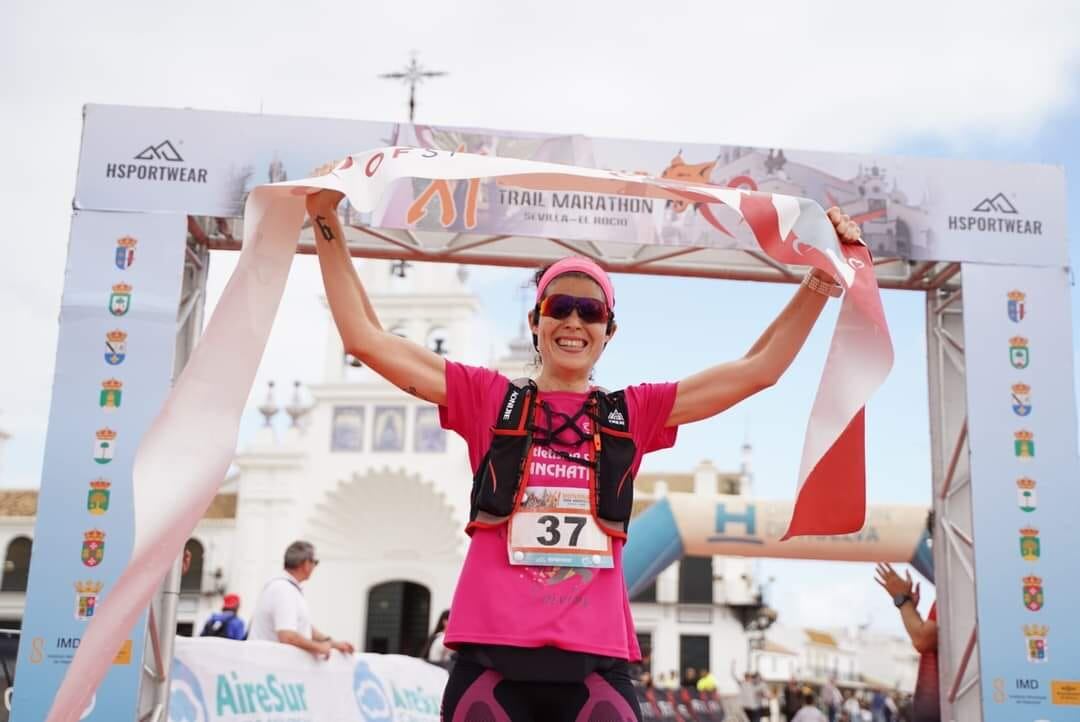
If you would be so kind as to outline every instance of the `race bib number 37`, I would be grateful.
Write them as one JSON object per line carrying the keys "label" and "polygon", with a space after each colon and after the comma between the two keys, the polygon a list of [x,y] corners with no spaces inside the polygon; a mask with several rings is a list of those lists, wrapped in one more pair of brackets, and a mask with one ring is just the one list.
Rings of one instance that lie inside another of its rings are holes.
{"label": "race bib number 37", "polygon": [[613,562],[610,537],[598,526],[589,511],[588,489],[552,487],[528,487],[520,505],[509,522],[508,549],[510,564],[517,565],[612,568]]}

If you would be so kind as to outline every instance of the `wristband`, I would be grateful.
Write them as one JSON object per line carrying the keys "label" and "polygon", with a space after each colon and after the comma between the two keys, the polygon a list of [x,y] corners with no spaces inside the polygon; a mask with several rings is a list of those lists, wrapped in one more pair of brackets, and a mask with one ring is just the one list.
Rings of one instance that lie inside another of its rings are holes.
{"label": "wristband", "polygon": [[840,297],[842,294],[842,288],[839,284],[823,281],[812,273],[812,271],[808,271],[802,280],[801,285],[818,294],[828,297]]}

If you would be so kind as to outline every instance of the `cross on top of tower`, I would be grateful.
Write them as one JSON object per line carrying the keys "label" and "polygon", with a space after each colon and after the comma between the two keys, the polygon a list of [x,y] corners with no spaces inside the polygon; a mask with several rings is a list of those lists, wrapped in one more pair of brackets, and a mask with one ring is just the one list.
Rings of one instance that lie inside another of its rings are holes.
{"label": "cross on top of tower", "polygon": [[378,78],[399,80],[408,85],[410,89],[408,106],[410,124],[414,121],[416,101],[416,86],[426,79],[448,75],[445,71],[433,71],[427,70],[418,63],[417,55],[414,50],[410,55],[410,61],[403,71],[380,74]]}

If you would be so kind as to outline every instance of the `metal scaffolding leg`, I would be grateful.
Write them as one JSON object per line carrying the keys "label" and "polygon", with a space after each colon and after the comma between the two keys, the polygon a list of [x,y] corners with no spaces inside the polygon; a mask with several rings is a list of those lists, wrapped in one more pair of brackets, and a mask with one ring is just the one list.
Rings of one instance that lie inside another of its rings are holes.
{"label": "metal scaffolding leg", "polygon": [[[165,722],[168,718],[171,661],[173,657],[177,614],[180,591],[182,558],[178,558],[165,577],[150,606],[143,671],[139,693],[138,722]],[[209,267],[209,248],[189,233],[185,257],[180,305],[178,311],[178,325],[173,377],[175,379],[186,364],[201,333],[204,318],[206,281]],[[189,230],[193,222],[189,217]]]}
{"label": "metal scaffolding leg", "polygon": [[939,627],[938,640],[940,687],[942,691],[942,719],[967,722],[982,720],[979,674],[978,638],[975,620],[974,540],[972,530],[972,490],[970,475],[964,359],[962,292],[954,288],[929,290],[926,297],[931,449],[935,520],[933,552],[936,574]]}

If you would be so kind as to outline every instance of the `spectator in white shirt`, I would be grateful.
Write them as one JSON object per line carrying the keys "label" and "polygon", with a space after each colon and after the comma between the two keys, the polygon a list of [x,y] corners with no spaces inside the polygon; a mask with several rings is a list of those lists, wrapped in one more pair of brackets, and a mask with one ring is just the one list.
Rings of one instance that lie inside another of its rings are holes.
{"label": "spectator in white shirt", "polygon": [[759,695],[759,690],[750,672],[745,672],[742,680],[737,676],[735,663],[734,659],[731,664],[731,674],[738,687],[738,703],[749,722],[760,722],[761,718]]}
{"label": "spectator in white shirt", "polygon": [[273,641],[295,646],[322,659],[328,658],[333,650],[352,655],[356,650],[350,642],[334,640],[312,626],[308,608],[301,586],[311,576],[319,562],[313,545],[305,541],[296,541],[289,545],[284,554],[284,571],[267,582],[257,600],[251,622],[248,639],[253,640]]}
{"label": "spectator in white shirt", "polygon": [[847,715],[849,722],[861,722],[862,712],[862,708],[857,698],[853,692],[848,692],[843,705],[843,710]]}
{"label": "spectator in white shirt", "polygon": [[836,722],[843,702],[843,698],[841,693],[837,687],[834,679],[830,678],[826,682],[821,691],[821,700],[826,712],[828,718],[828,722]]}
{"label": "spectator in white shirt", "polygon": [[808,690],[804,693],[803,706],[795,715],[792,722],[829,722],[824,713],[815,706],[815,695]]}

